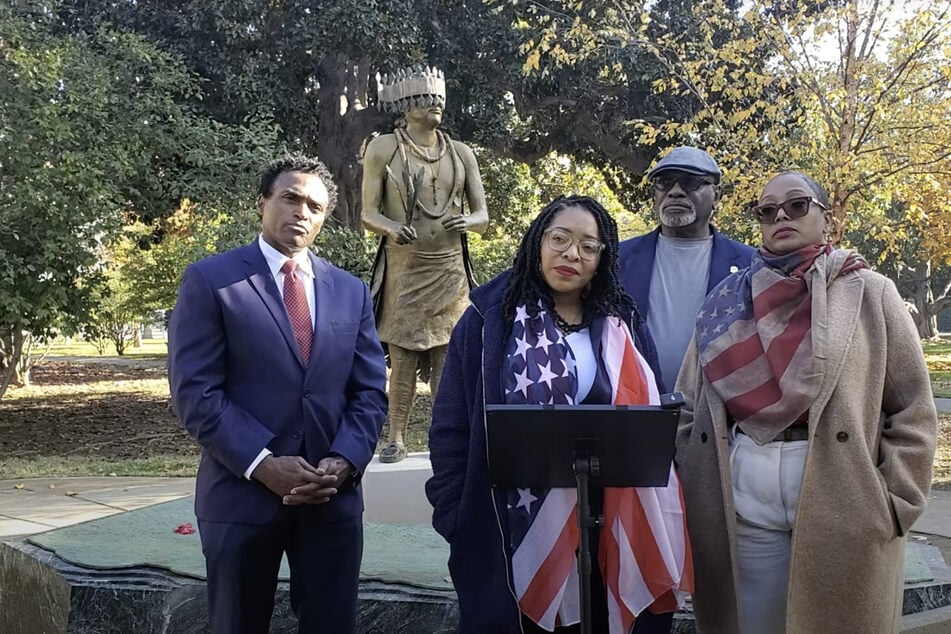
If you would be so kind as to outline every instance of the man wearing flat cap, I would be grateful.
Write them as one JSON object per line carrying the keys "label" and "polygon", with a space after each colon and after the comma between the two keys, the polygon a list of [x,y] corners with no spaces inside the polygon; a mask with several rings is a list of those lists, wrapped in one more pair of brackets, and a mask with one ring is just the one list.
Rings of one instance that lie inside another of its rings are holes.
{"label": "man wearing flat cap", "polygon": [[647,173],[653,189],[654,208],[661,225],[650,233],[621,242],[619,253],[622,283],[646,319],[657,347],[663,382],[667,389],[673,389],[685,353],[694,330],[696,316],[707,293],[730,273],[749,266],[754,249],[720,234],[710,222],[720,191],[721,171],[712,156],[698,148],[683,146],[673,149]]}

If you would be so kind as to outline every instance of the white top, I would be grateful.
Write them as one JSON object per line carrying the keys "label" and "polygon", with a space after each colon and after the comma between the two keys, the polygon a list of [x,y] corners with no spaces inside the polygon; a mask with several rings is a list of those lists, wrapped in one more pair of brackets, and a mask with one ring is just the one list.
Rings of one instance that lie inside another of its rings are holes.
{"label": "white top", "polygon": [[598,366],[594,351],[591,344],[589,327],[586,327],[578,331],[566,335],[566,341],[575,358],[578,383],[578,389],[576,403],[581,403],[588,395],[595,381]]}

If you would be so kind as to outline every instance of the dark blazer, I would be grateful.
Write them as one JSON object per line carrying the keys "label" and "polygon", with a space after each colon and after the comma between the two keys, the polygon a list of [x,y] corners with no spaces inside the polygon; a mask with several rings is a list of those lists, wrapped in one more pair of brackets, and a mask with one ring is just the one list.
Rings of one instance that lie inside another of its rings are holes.
{"label": "dark blazer", "polygon": [[[646,318],[649,312],[649,292],[660,227],[650,233],[623,241],[619,244],[619,255],[622,285],[633,298],[640,313]],[[747,268],[755,251],[752,247],[725,237],[710,224],[713,241],[707,293],[731,272],[730,268],[735,266],[739,270]]]}
{"label": "dark blazer", "polygon": [[[381,345],[377,339],[368,289],[363,282],[310,253],[315,277],[316,325],[309,365],[304,368],[283,302],[257,241],[249,245],[193,263],[186,269],[177,304],[170,317],[168,371],[174,412],[203,449],[196,487],[196,516],[203,520],[263,524],[274,518],[282,499],[257,482],[245,479],[243,473],[265,446],[276,455],[300,455],[313,465],[329,454],[344,456],[361,473],[369,462],[386,415],[385,366]],[[364,506],[358,479],[317,509],[331,522],[361,514]]]}

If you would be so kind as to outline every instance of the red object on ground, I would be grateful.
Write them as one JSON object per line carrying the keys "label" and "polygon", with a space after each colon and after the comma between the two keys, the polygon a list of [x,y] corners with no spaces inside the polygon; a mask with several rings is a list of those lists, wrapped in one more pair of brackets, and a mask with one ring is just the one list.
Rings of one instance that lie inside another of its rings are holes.
{"label": "red object on ground", "polygon": [[175,533],[185,535],[193,534],[196,532],[193,526],[189,523],[178,525],[174,530]]}

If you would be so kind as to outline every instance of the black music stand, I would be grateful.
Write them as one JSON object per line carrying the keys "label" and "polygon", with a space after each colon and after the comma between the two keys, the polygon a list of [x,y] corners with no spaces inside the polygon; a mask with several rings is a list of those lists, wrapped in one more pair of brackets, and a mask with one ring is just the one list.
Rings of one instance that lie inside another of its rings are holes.
{"label": "black music stand", "polygon": [[679,412],[684,400],[680,393],[662,395],[660,406],[571,405],[486,405],[487,439],[490,483],[496,488],[576,488],[579,531],[578,567],[582,634],[591,634],[590,576],[592,567],[588,529],[603,526],[603,514],[592,518],[589,500],[590,484],[602,487],[661,487],[667,485],[674,451]]}

